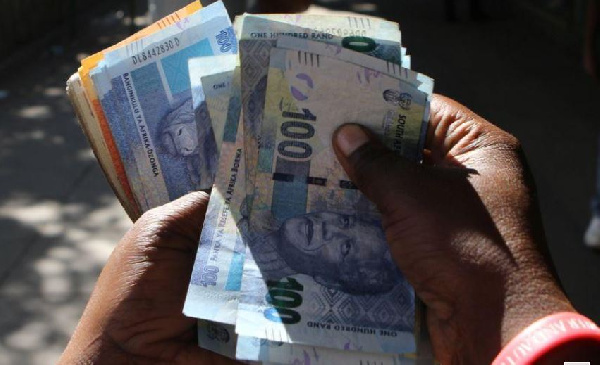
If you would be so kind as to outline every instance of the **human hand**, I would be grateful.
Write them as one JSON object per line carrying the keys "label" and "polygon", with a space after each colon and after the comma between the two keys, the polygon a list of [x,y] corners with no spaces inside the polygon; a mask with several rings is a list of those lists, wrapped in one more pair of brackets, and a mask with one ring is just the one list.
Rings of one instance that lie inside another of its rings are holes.
{"label": "human hand", "polygon": [[356,125],[343,126],[334,134],[334,148],[339,159],[352,180],[367,197],[375,203],[382,214],[384,228],[392,256],[427,307],[427,322],[436,358],[443,364],[489,364],[507,342],[535,320],[556,312],[574,310],[554,278],[544,250],[545,240],[535,195],[535,190],[518,142],[514,137],[494,126],[455,101],[436,95],[431,103],[431,119],[426,143],[425,164],[418,165],[397,157],[366,130]]}
{"label": "human hand", "polygon": [[196,319],[184,317],[182,311],[208,201],[206,193],[193,193],[144,214],[118,244],[103,270],[78,326],[61,359],[60,364],[129,363],[208,364],[231,364],[236,362],[199,348],[196,341]]}

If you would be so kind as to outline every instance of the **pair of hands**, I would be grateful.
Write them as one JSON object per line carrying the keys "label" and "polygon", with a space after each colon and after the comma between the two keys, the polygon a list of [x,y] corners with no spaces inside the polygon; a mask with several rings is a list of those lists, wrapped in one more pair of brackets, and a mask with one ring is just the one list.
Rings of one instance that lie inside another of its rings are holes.
{"label": "pair of hands", "polygon": [[[431,120],[427,138],[425,165],[417,165],[397,157],[360,126],[351,125],[338,129],[333,142],[338,158],[354,182],[377,206],[383,215],[384,227],[393,257],[427,307],[427,322],[436,357],[443,364],[489,364],[505,343],[537,319],[555,312],[574,311],[552,274],[545,251],[545,242],[533,186],[518,141],[512,136],[487,122],[463,106],[447,98],[435,95],[431,107]],[[207,194],[194,193],[145,214],[120,242],[105,267],[79,324],[61,359],[62,364],[109,362],[224,364],[235,362],[197,347],[195,332],[196,320],[183,316],[182,310],[208,200]]]}

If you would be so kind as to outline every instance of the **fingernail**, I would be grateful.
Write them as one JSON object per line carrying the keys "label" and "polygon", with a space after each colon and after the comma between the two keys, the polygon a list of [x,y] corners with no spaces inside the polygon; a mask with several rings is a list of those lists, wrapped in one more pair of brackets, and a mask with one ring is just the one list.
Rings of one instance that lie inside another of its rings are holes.
{"label": "fingernail", "polygon": [[344,156],[348,157],[349,156],[360,147],[367,143],[369,140],[368,136],[363,129],[363,128],[355,124],[350,124],[341,127],[337,132],[336,137],[335,135],[337,145],[340,150]]}

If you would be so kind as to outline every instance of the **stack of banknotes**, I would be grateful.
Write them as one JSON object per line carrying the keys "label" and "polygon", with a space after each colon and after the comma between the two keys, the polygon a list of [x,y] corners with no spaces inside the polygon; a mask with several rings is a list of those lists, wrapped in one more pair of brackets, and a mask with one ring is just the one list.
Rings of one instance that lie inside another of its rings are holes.
{"label": "stack of banknotes", "polygon": [[116,45],[84,60],[79,70],[67,81],[67,90],[84,131],[110,183],[127,212],[134,220],[147,210],[197,190],[210,190],[211,197],[183,310],[184,314],[198,319],[198,346],[239,360],[285,364],[420,364],[432,361],[415,292],[393,262],[385,240],[378,211],[351,182],[332,152],[331,134],[342,124],[355,122],[367,126],[391,149],[407,159],[420,162],[428,123],[433,80],[410,69],[411,58],[402,46],[398,24],[375,17],[296,14],[282,15],[242,15],[232,23],[221,1],[204,7],[196,1]]}

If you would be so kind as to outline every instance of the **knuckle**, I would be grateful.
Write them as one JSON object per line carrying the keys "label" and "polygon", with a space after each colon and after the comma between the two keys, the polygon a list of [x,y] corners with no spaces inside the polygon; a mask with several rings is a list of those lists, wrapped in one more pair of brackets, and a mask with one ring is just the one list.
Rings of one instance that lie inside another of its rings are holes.
{"label": "knuckle", "polygon": [[171,215],[162,208],[164,207],[157,207],[145,212],[136,224],[139,232],[146,237],[161,237],[169,235],[171,223]]}

